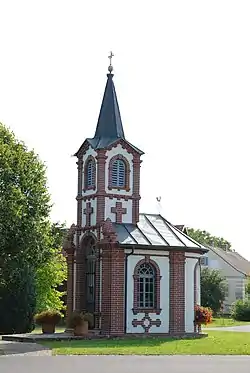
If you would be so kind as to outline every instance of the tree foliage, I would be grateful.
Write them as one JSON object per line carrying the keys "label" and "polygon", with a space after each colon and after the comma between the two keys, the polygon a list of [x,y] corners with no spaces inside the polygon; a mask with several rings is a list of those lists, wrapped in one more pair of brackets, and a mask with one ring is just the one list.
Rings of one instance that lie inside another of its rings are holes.
{"label": "tree foliage", "polygon": [[231,246],[231,243],[223,238],[219,237],[213,236],[208,232],[207,231],[198,229],[196,230],[192,228],[188,228],[187,231],[189,236],[201,244],[204,245],[212,246],[220,248],[224,250],[230,250]]}
{"label": "tree foliage", "polygon": [[23,333],[31,332],[34,328],[34,323],[33,318],[36,305],[36,295],[34,277],[34,271],[32,267],[27,266],[27,262],[16,261],[12,261],[3,271],[8,280],[5,286],[0,286],[0,334]]}
{"label": "tree foliage", "polygon": [[60,311],[64,308],[62,297],[64,293],[58,290],[58,286],[62,284],[66,280],[67,276],[67,272],[66,261],[62,253],[62,243],[64,235],[64,227],[57,224],[52,224],[52,231],[53,243],[49,259],[38,268],[36,274],[36,279],[37,301],[36,311],[39,312],[43,311],[47,309],[52,309]]}
{"label": "tree foliage", "polygon": [[220,271],[207,268],[203,268],[201,272],[201,304],[202,306],[211,308],[215,314],[219,312],[221,308],[221,306],[225,299],[227,292],[227,286],[225,281],[225,277],[221,276]]}
{"label": "tree foliage", "polygon": [[51,234],[49,218],[50,210],[50,197],[47,189],[46,170],[44,165],[33,151],[29,151],[24,144],[16,139],[13,133],[0,123],[0,243],[0,266],[8,266],[11,261],[19,259],[24,263],[30,264],[35,270],[45,260],[51,246]]}
{"label": "tree foliage", "polygon": [[234,320],[243,321],[250,321],[250,299],[248,298],[247,298],[243,300],[241,299],[237,300],[233,305],[231,311],[231,316]]}
{"label": "tree foliage", "polygon": [[[60,254],[60,249],[62,245],[63,228],[55,224],[51,226],[50,219],[50,196],[47,189],[46,168],[34,151],[28,150],[24,143],[15,138],[13,133],[0,123],[0,247],[0,286],[1,310],[5,310],[14,330],[24,330],[24,327],[18,329],[15,319],[18,312],[30,320],[30,315],[34,313],[36,300],[32,299],[36,294],[37,300],[37,306],[46,308],[51,305],[57,308],[61,307],[60,296],[55,289],[65,278],[65,265],[64,260]],[[19,287],[22,283],[24,291]],[[37,287],[35,294],[35,286]]]}

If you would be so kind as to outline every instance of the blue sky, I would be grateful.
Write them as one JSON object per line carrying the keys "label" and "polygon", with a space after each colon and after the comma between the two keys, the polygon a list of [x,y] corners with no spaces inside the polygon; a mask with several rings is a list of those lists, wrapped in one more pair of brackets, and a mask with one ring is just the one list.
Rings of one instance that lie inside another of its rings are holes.
{"label": "blue sky", "polygon": [[171,222],[208,230],[213,234],[222,236],[232,242],[234,248],[250,259],[250,253],[248,239],[250,198],[249,164],[250,82],[249,19],[250,1],[192,1],[157,1],[58,1],[17,1],[0,1],[0,88],[0,120],[7,125],[31,148],[35,149],[47,166],[49,187],[54,205],[51,218],[69,223],[75,222],[77,179],[76,160],[71,156],[86,138],[94,135],[106,79],[109,50],[114,50],[114,77],[126,138],[145,152],[143,157],[141,183],[141,212],[159,212],[155,196],[162,196],[160,212]]}

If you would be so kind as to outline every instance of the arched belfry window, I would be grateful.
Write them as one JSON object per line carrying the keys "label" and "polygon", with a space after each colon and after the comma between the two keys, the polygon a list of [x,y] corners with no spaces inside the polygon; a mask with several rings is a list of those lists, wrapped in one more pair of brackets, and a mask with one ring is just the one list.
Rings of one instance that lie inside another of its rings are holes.
{"label": "arched belfry window", "polygon": [[95,160],[91,155],[86,161],[84,171],[84,189],[86,190],[91,189],[95,189],[96,175],[96,164]]}
{"label": "arched belfry window", "polygon": [[134,314],[141,312],[150,312],[158,314],[161,312],[160,305],[160,278],[161,280],[160,271],[158,265],[152,260],[148,259],[139,261],[136,266],[134,272],[134,303],[133,310]]}
{"label": "arched belfry window", "polygon": [[124,189],[128,191],[129,191],[129,175],[130,171],[129,167],[129,163],[127,159],[121,155],[116,155],[110,160],[109,167],[109,189],[119,189],[117,190]]}

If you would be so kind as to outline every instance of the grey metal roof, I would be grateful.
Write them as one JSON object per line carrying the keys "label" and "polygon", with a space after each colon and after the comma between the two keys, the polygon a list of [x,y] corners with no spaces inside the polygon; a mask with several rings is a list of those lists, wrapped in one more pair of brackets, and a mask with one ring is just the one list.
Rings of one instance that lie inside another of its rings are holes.
{"label": "grey metal roof", "polygon": [[[117,140],[122,139],[132,148],[137,152],[142,155],[143,153],[142,151],[134,146],[126,140],[124,132],[120,112],[117,97],[113,80],[113,74],[107,74],[107,81],[99,115],[96,129],[95,134],[93,138],[87,138],[87,142],[95,149],[104,149],[116,142]],[[82,148],[85,141],[75,154],[77,156]]]}
{"label": "grey metal roof", "polygon": [[115,230],[117,234],[119,243],[123,245],[159,246],[165,247],[184,248],[189,248],[200,249],[204,250],[204,252],[208,251],[205,247],[195,241],[182,232],[177,228],[160,215],[152,214],[140,214],[139,221],[136,225],[123,223],[123,224],[114,223]]}
{"label": "grey metal roof", "polygon": [[225,262],[238,271],[248,276],[250,275],[250,262],[238,253],[234,251],[226,251],[220,248],[216,248],[212,247],[209,246],[209,249],[222,258]]}

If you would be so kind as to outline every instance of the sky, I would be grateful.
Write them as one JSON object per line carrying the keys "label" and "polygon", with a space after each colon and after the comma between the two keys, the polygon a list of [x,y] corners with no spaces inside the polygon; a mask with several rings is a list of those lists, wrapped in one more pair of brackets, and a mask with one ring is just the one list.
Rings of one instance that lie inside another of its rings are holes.
{"label": "sky", "polygon": [[[234,249],[250,260],[249,224],[250,192],[249,170],[250,150],[249,144],[250,60],[249,38],[250,34],[250,1],[201,0],[107,1],[48,0],[38,1],[0,0],[0,121],[8,126],[30,149],[34,148],[47,167],[48,184],[53,204],[52,219],[71,225],[76,219],[77,165],[74,154],[86,138],[94,135],[105,85],[109,51],[113,51],[114,78],[126,139],[145,152],[141,169],[141,212],[163,214],[170,222],[207,230],[230,241]],[[160,207],[156,201],[156,196],[161,196]]]}

